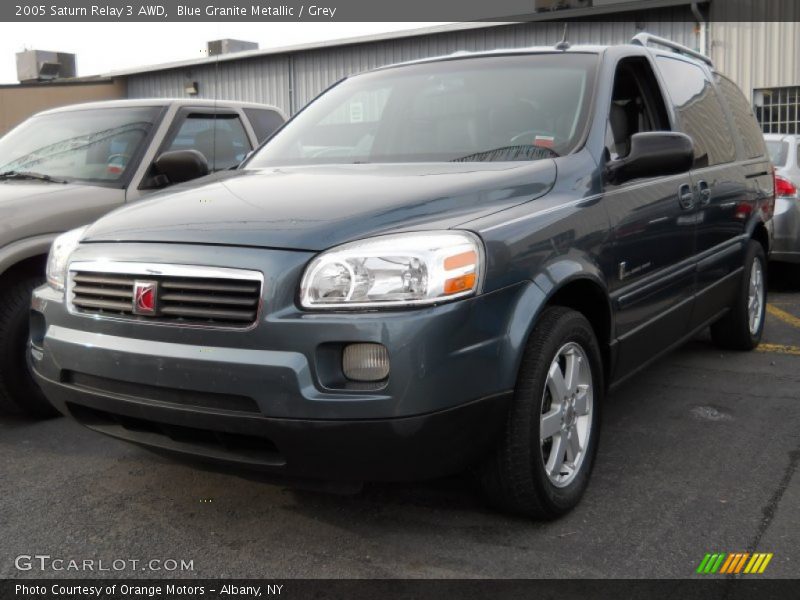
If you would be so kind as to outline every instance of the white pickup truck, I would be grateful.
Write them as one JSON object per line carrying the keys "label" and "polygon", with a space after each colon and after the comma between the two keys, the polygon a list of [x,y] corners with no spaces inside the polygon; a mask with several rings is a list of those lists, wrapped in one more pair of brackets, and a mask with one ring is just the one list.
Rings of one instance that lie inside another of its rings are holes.
{"label": "white pickup truck", "polygon": [[29,304],[32,290],[44,281],[46,257],[53,239],[62,232],[91,222],[125,203],[141,200],[168,186],[236,167],[245,157],[284,123],[285,117],[279,109],[266,105],[214,100],[143,99],[111,101],[69,106],[38,113],[0,138],[0,409],[13,412],[23,411],[42,418],[56,414],[31,378],[26,361]]}

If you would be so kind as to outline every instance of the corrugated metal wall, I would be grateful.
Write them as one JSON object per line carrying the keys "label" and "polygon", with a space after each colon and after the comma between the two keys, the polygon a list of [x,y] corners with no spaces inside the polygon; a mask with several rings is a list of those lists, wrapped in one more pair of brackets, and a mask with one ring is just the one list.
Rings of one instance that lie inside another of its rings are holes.
{"label": "corrugated metal wall", "polygon": [[212,63],[188,68],[159,71],[128,77],[128,97],[133,98],[178,98],[189,97],[184,87],[190,82],[198,82],[198,98],[249,101],[275,105],[287,111],[290,104],[289,79],[289,66],[290,58],[286,56],[268,56],[255,59],[225,62],[217,64]]}
{"label": "corrugated metal wall", "polygon": [[[299,53],[294,57],[295,77],[295,111],[330,85],[344,76],[388,64],[432,56],[444,55],[463,50],[474,51],[533,46],[553,46],[562,38],[564,25],[557,23],[527,23],[500,27],[493,27],[380,42],[362,46],[347,46]],[[621,22],[617,23],[595,22],[570,23],[567,36],[572,43],[603,44],[628,42],[636,33],[644,30],[671,38],[691,46],[695,46],[694,23],[654,21],[644,22]]]}
{"label": "corrugated metal wall", "polygon": [[710,26],[710,54],[718,70],[727,75],[739,85],[748,96],[755,88],[769,88],[800,85],[800,23],[794,22],[713,22]]}
{"label": "corrugated metal wall", "polygon": [[[187,97],[184,89],[187,82],[198,81],[199,97],[259,102],[276,105],[291,115],[330,85],[345,76],[387,64],[467,50],[485,50],[555,44],[562,38],[563,23],[547,22],[494,26],[346,46],[333,45],[329,48],[295,52],[290,55],[258,57],[187,68],[133,75],[128,78],[128,93],[131,98],[154,97]],[[649,11],[640,22],[574,22],[569,25],[568,39],[573,43],[600,44],[623,43],[642,30],[669,38],[692,47],[697,47],[698,40],[689,10],[680,8]]]}

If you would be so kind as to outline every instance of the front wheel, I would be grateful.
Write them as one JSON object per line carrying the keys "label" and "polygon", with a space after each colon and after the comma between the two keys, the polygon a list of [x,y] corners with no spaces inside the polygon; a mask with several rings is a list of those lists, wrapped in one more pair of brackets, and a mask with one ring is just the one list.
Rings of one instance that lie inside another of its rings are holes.
{"label": "front wheel", "polygon": [[505,429],[494,451],[481,466],[479,472],[482,486],[491,503],[505,511],[540,519],[552,519],[564,514],[577,505],[587,486],[596,454],[599,430],[599,415],[604,389],[602,362],[599,347],[592,327],[584,316],[574,310],[559,307],[545,309],[531,335],[522,361],[512,404]]}
{"label": "front wheel", "polygon": [[766,277],[766,257],[761,243],[751,240],[748,245],[742,279],[732,306],[726,316],[711,326],[711,333],[713,342],[724,349],[747,351],[752,350],[759,345],[763,332],[765,319],[767,282]]}

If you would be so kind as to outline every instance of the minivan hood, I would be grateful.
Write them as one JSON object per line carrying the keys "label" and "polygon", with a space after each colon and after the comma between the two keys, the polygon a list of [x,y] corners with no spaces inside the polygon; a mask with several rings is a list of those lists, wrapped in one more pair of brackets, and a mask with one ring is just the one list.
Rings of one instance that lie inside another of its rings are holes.
{"label": "minivan hood", "polygon": [[288,167],[234,171],[214,182],[171,191],[111,213],[93,225],[83,239],[89,242],[128,241],[236,245],[318,251],[351,240],[393,231],[447,228],[539,197],[552,187],[556,174],[555,162],[549,159],[531,162],[499,163],[367,164]]}

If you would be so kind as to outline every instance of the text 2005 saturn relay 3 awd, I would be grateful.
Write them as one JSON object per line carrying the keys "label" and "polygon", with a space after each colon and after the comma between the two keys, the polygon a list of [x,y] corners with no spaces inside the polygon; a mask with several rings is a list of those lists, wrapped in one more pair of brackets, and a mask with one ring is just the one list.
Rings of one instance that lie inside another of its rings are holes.
{"label": "text 2005 saturn relay 3 awd", "polygon": [[244,166],[208,184],[122,209],[58,239],[50,255],[49,282],[34,293],[31,327],[31,363],[40,384],[54,405],[91,429],[150,448],[302,478],[354,481],[429,478],[474,466],[489,499],[502,509],[548,519],[575,507],[587,485],[597,449],[599,416],[606,390],[706,326],[724,347],[746,350],[758,345],[764,324],[765,268],[774,200],[773,175],[758,126],[742,93],[703,57],[683,47],[657,52],[651,43],[672,44],[643,34],[627,45],[503,51],[420,61],[347,78],[317,99],[274,135]]}

